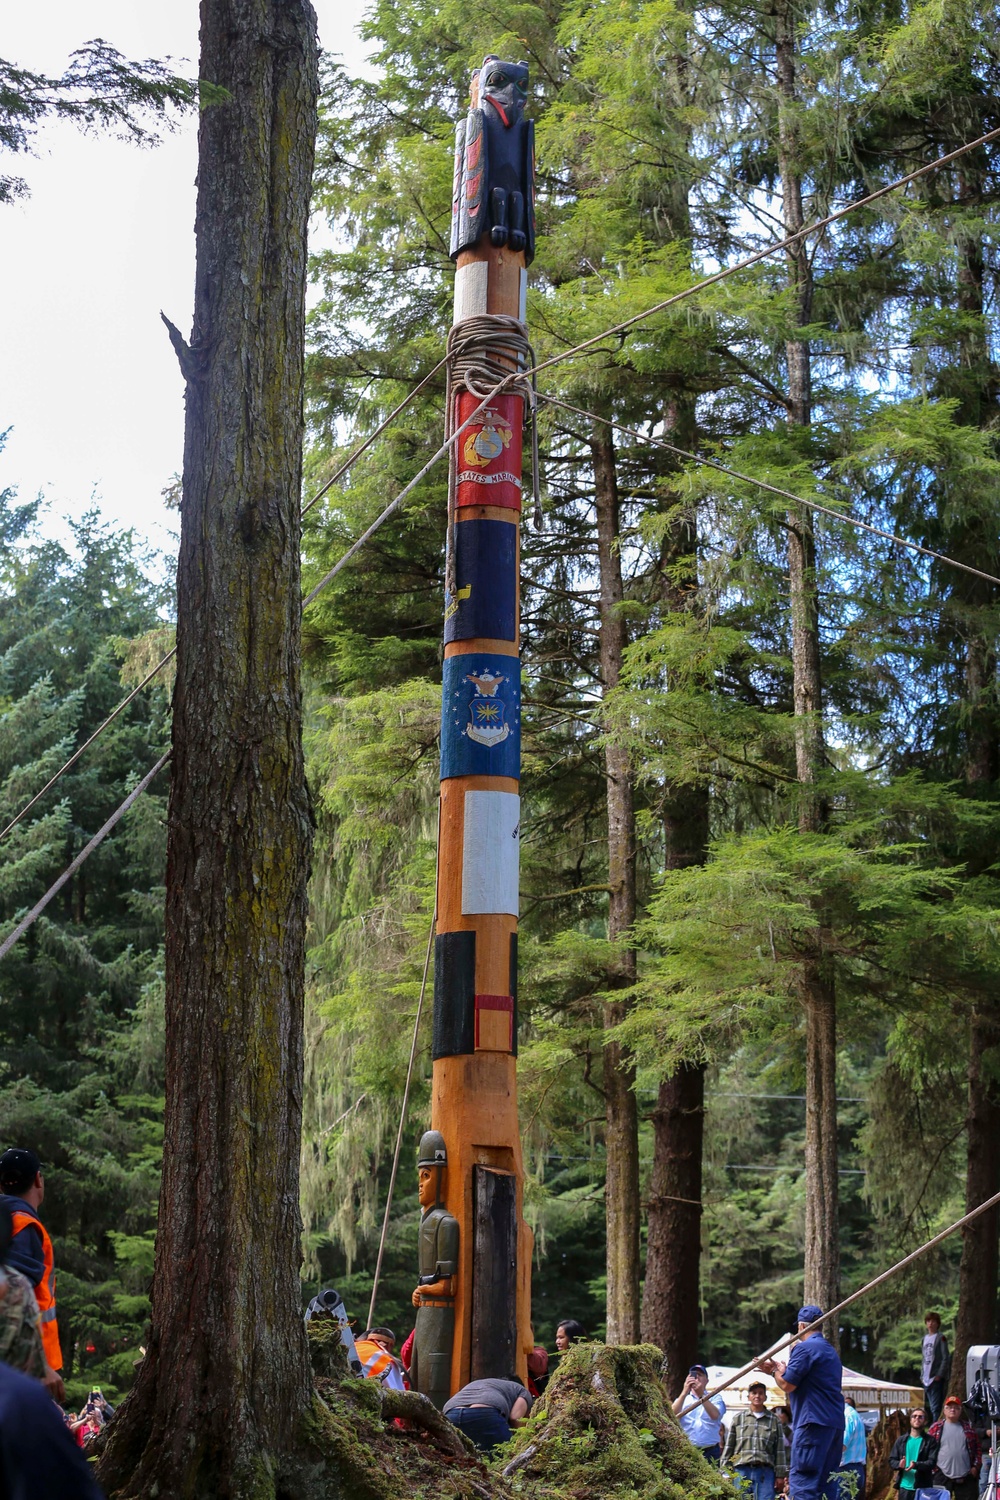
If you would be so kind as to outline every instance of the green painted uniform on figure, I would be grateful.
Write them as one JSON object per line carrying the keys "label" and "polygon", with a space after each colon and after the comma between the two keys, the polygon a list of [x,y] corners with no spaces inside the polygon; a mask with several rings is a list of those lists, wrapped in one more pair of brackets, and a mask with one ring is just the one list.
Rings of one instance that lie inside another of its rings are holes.
{"label": "green painted uniform on figure", "polygon": [[451,1371],[455,1316],[454,1305],[454,1278],[457,1274],[460,1236],[459,1222],[443,1205],[443,1177],[447,1167],[447,1148],[443,1137],[436,1129],[423,1133],[418,1154],[419,1194],[422,1211],[418,1242],[420,1280],[415,1295],[432,1286],[447,1283],[446,1291],[431,1295],[429,1305],[417,1307],[410,1375],[412,1386],[441,1409],[451,1394]]}
{"label": "green painted uniform on figure", "polygon": [[[410,1374],[414,1388],[426,1395],[439,1410],[449,1398],[455,1314],[453,1297],[434,1297],[436,1305],[420,1307],[417,1311],[414,1343]],[[428,1277],[438,1281],[453,1277],[457,1271],[459,1240],[459,1222],[442,1206],[436,1206],[423,1214],[419,1232],[419,1265],[421,1281]]]}

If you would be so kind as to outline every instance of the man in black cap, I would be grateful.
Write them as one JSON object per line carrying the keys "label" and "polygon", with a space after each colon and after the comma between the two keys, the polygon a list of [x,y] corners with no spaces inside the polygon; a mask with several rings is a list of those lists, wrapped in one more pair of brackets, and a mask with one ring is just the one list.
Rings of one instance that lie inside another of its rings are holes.
{"label": "man in black cap", "polygon": [[56,1318],[54,1255],[51,1239],[37,1214],[44,1197],[44,1181],[39,1157],[27,1148],[10,1148],[0,1156],[0,1200],[11,1212],[13,1233],[7,1256],[7,1265],[25,1276],[33,1287],[40,1315],[41,1332],[46,1364],[41,1378],[55,1401],[61,1401],[65,1395],[60,1373],[63,1363]]}
{"label": "man in black cap", "polygon": [[818,1328],[807,1331],[822,1319],[822,1311],[816,1304],[801,1307],[797,1316],[797,1330],[802,1336],[793,1347],[787,1364],[779,1360],[765,1359],[758,1362],[758,1368],[774,1377],[779,1387],[789,1395],[792,1418],[792,1440],[788,1487],[792,1500],[839,1500],[839,1483],[834,1477],[841,1468],[845,1419],[842,1389],[842,1365],[839,1357]]}

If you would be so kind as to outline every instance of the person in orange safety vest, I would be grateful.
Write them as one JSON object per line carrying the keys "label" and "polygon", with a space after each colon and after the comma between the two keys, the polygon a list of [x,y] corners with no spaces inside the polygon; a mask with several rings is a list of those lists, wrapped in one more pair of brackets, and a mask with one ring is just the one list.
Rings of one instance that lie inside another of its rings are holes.
{"label": "person in orange safety vest", "polygon": [[395,1336],[391,1329],[383,1327],[373,1327],[365,1332],[355,1343],[357,1354],[362,1363],[362,1372],[366,1378],[377,1379],[389,1388],[402,1391],[405,1387],[399,1362],[394,1358]]}
{"label": "person in orange safety vest", "polygon": [[44,1181],[39,1157],[27,1148],[12,1148],[0,1155],[0,1191],[13,1219],[13,1235],[7,1255],[7,1265],[27,1276],[33,1287],[40,1314],[42,1341],[46,1363],[42,1381],[56,1401],[62,1401],[65,1393],[60,1373],[63,1363],[56,1318],[56,1288],[52,1240],[37,1214],[44,1198]]}

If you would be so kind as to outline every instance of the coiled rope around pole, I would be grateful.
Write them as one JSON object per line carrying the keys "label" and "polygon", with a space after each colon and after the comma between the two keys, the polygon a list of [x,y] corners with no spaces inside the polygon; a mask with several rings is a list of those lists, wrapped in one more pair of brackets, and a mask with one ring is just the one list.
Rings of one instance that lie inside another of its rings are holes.
{"label": "coiled rope around pole", "polygon": [[832,1308],[824,1312],[821,1318],[809,1324],[807,1328],[790,1335],[760,1355],[685,1410],[685,1416],[757,1369],[762,1360],[767,1359],[787,1348],[807,1333],[821,1328],[823,1323],[836,1316],[859,1299],[892,1277],[981,1215],[1000,1203],[1000,1191],[956,1221]]}
{"label": "coiled rope around pole", "polygon": [[[536,530],[541,530],[537,409],[538,392],[534,369],[537,362],[525,324],[512,316],[503,314],[483,314],[464,319],[449,330],[446,359],[448,375],[446,393],[445,435],[450,440],[453,431],[458,388],[463,387],[474,397],[492,399],[496,383],[510,377],[512,370],[521,371],[509,388],[522,396],[531,423],[533,519]],[[457,446],[453,442],[449,448],[448,493],[445,590],[447,598],[454,600],[457,594],[455,534],[458,460]]]}
{"label": "coiled rope around pole", "polygon": [[[577,345],[549,357],[539,364],[532,354],[530,366],[521,373],[535,381],[538,373],[594,348],[610,336],[626,332],[652,316],[784,250],[790,249],[848,215],[875,202],[960,158],[967,153],[1000,137],[999,126],[880,188],[805,226],[792,235],[763,247],[749,256],[701,280]],[[352,454],[304,509],[303,515],[312,507],[431,380],[444,361],[437,364],[408,396]],[[447,450],[443,447],[396,500],[330,572],[304,602],[304,608],[319,593],[359,547],[398,506],[414,486]],[[50,788],[135,694],[126,699],[42,790],[0,833],[1,841],[43,794]],[[538,461],[537,426],[533,423],[533,465],[536,475]],[[170,658],[172,651],[148,674],[147,682],[160,671]],[[494,388],[487,399],[491,399],[507,386],[505,380]],[[536,490],[535,505],[536,527],[541,517]]]}
{"label": "coiled rope around pole", "polygon": [[372,1327],[374,1320],[374,1313],[381,1272],[395,1185],[397,1176],[411,1084],[418,1044],[419,1031],[426,990],[430,962],[437,920],[436,905],[429,930],[422,978],[414,1024],[411,1046],[392,1166],[380,1238],[368,1315],[367,1326]]}

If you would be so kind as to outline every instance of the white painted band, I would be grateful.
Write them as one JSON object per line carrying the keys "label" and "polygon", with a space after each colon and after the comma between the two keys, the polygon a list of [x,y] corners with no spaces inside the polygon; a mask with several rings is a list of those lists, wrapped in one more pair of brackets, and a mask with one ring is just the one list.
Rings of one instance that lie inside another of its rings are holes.
{"label": "white painted band", "polygon": [[518,915],[520,797],[515,793],[477,790],[465,792],[464,809],[462,907],[463,915],[492,914]]}
{"label": "white painted band", "polygon": [[487,314],[488,263],[484,260],[467,263],[457,269],[455,277],[453,323],[457,325],[467,319]]}

